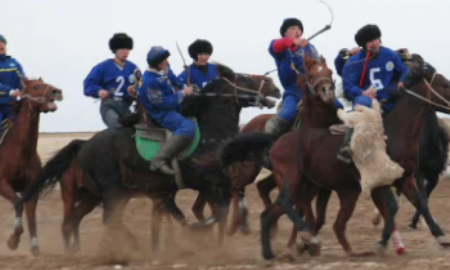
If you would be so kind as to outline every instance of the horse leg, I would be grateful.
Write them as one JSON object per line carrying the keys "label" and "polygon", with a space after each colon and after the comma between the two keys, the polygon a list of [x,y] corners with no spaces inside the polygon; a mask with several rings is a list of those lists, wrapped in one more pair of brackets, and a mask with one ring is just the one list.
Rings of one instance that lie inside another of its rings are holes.
{"label": "horse leg", "polygon": [[[296,225],[298,230],[300,231],[300,235],[303,241],[307,243],[311,243],[311,235],[309,231],[308,227],[305,221],[297,213],[292,207],[291,198],[296,196],[292,196],[289,192],[286,177],[283,182],[283,185],[278,196],[276,203],[272,205],[261,214],[261,231],[262,237],[263,255],[265,259],[273,259],[274,255],[271,249],[270,236],[270,229],[273,223],[277,221],[279,217],[283,214],[283,212],[287,214],[290,220]],[[301,181],[298,168],[295,168],[288,174],[290,179]],[[297,183],[293,182],[296,184],[290,186],[294,195],[297,190]]]}
{"label": "horse leg", "polygon": [[246,235],[250,234],[250,230],[248,222],[248,209],[245,196],[245,188],[244,188],[238,193],[239,199],[240,226],[241,232],[245,235]]}
{"label": "horse leg", "polygon": [[4,197],[6,199],[11,202],[14,206],[15,210],[15,215],[14,232],[9,238],[7,242],[8,247],[12,250],[16,250],[18,247],[20,241],[20,237],[24,231],[22,222],[23,206],[20,202],[20,198],[15,192],[11,185],[9,183],[7,179],[2,179],[4,180],[0,180],[0,192]]}
{"label": "horse leg", "polygon": [[[416,181],[420,192],[424,197],[424,199],[428,202],[430,194],[433,191],[437,184],[439,180],[439,176],[438,174],[434,174],[430,179],[427,179],[427,183],[425,184],[424,185],[425,180],[422,175],[418,176],[417,174],[416,177]],[[420,212],[418,211],[417,210],[413,217],[410,226],[411,228],[416,229],[417,227],[417,223],[419,222],[420,218]]]}
{"label": "horse leg", "polygon": [[384,252],[392,233],[395,229],[395,216],[398,210],[397,202],[393,192],[390,186],[381,187],[377,188],[372,191],[372,199],[379,211],[385,221],[385,225],[382,234],[382,238],[379,243],[379,252]]}
{"label": "horse leg", "polygon": [[260,196],[264,204],[266,209],[268,209],[272,204],[272,202],[270,198],[270,192],[274,189],[276,188],[276,181],[274,177],[273,173],[260,180],[257,184],[257,188]]}
{"label": "horse leg", "polygon": [[233,189],[232,193],[232,197],[231,202],[232,200],[232,220],[230,226],[227,231],[227,235],[229,235],[230,236],[235,234],[236,233],[239,226],[239,197],[238,190]]}
{"label": "horse leg", "polygon": [[192,208],[192,210],[194,214],[198,221],[201,221],[205,219],[204,214],[204,209],[206,205],[207,201],[207,199],[203,196],[201,192],[200,191],[195,202]]}
{"label": "horse leg", "polygon": [[163,210],[162,201],[153,200],[152,220],[151,225],[151,229],[152,239],[151,243],[152,249],[153,251],[157,251],[159,249],[160,235],[160,230]]}
{"label": "horse leg", "polygon": [[450,247],[450,242],[446,239],[445,235],[442,230],[438,224],[432,216],[427,203],[424,198],[417,189],[416,182],[413,176],[403,179],[397,183],[401,188],[402,192],[405,196],[423,216],[432,234],[437,240],[439,244],[443,247]]}
{"label": "horse leg", "polygon": [[340,202],[340,208],[336,220],[334,224],[333,229],[338,240],[345,252],[349,255],[354,255],[351,247],[347,240],[345,233],[346,225],[348,221],[351,217],[354,211],[356,203],[360,194],[360,190],[353,189],[355,190],[341,190],[337,191]]}
{"label": "horse leg", "polygon": [[[265,209],[269,209],[269,208],[272,204],[272,202],[270,198],[270,192],[277,187],[275,177],[274,179],[274,174],[272,173],[258,182],[257,187],[260,197],[265,205]],[[271,230],[271,237],[274,238],[276,234],[277,230],[277,223],[273,223]]]}
{"label": "horse leg", "polygon": [[35,256],[39,254],[39,248],[37,235],[36,220],[36,210],[38,199],[38,197],[36,197],[31,200],[25,204],[25,208],[30,237],[31,248],[30,249],[31,253]]}
{"label": "horse leg", "polygon": [[74,210],[72,228],[73,228],[74,240],[73,246],[71,248],[71,252],[78,252],[80,249],[80,243],[79,230],[80,224],[83,218],[93,210],[100,202],[100,198],[93,194],[88,191],[81,191],[80,199]]}
{"label": "horse leg", "polygon": [[64,241],[65,252],[68,253],[71,251],[71,246],[70,242],[73,231],[73,215],[75,207],[76,192],[73,180],[73,176],[69,173],[65,173],[61,178],[60,185],[62,201],[64,206],[63,209],[64,214],[62,226],[62,233]]}
{"label": "horse leg", "polygon": [[103,198],[104,205],[103,222],[107,229],[107,236],[114,241],[111,243],[122,243],[120,238],[117,238],[117,236],[124,235],[126,240],[130,241],[132,251],[133,250],[138,250],[139,248],[138,242],[136,238],[122,222],[123,211],[129,200],[129,197],[123,196],[116,196],[120,194],[108,194]]}
{"label": "horse leg", "polygon": [[316,201],[316,212],[317,218],[315,226],[313,233],[316,237],[319,233],[319,232],[325,223],[326,217],[326,213],[327,207],[331,194],[332,191],[327,189],[319,188],[319,189]]}

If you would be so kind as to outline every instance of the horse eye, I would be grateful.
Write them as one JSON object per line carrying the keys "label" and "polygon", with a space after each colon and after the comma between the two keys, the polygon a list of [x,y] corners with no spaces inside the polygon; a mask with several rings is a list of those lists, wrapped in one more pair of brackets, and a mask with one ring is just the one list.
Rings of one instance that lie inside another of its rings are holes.
{"label": "horse eye", "polygon": [[32,88],[35,90],[38,90],[38,85],[36,85]]}

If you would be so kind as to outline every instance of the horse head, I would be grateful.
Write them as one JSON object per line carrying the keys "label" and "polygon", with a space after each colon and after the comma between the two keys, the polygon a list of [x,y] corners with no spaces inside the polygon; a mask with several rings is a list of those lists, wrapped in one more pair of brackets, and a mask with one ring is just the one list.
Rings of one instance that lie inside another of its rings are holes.
{"label": "horse head", "polygon": [[268,97],[279,98],[281,97],[280,89],[276,86],[271,78],[267,76],[241,73],[236,73],[228,67],[221,64],[215,63],[220,79],[230,86],[222,89],[222,93],[228,92],[227,93],[235,96],[236,101],[243,107],[253,106],[266,107],[270,108],[275,106],[275,101],[268,99]]}
{"label": "horse head", "polygon": [[427,103],[435,110],[443,113],[450,114],[450,81],[442,74],[438,73],[432,65],[428,63],[418,54],[412,54],[410,63],[409,65],[410,71],[404,83],[406,88],[406,92]]}
{"label": "horse head", "polygon": [[56,107],[55,101],[62,101],[63,97],[61,90],[49,84],[44,83],[44,81],[40,78],[36,80],[23,79],[24,90],[23,99],[30,101],[30,106],[42,112],[53,112],[57,110],[57,105]]}
{"label": "horse head", "polygon": [[305,76],[299,78],[299,84],[301,89],[308,89],[305,94],[307,96],[312,96],[316,99],[318,99],[327,104],[332,104],[335,97],[335,84],[332,75],[333,74],[332,70],[328,68],[325,58],[321,55],[320,60],[310,57],[305,57]]}

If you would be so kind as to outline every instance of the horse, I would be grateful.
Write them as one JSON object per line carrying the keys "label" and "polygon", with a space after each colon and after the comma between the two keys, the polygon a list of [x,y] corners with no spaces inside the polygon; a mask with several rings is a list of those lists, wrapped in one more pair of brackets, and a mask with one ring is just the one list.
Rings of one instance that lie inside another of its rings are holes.
{"label": "horse", "polygon": [[[330,134],[329,129],[301,129],[285,134],[273,144],[270,154],[273,170],[280,192],[276,202],[261,214],[261,226],[263,253],[265,259],[274,259],[270,241],[270,226],[285,212],[297,227],[303,240],[309,244],[319,244],[318,239],[311,236],[310,229],[315,227],[313,218],[306,224],[302,217],[297,215],[292,208],[292,203],[301,203],[307,217],[312,213],[310,202],[308,196],[318,186],[331,190],[335,190],[338,194],[341,204],[334,230],[341,245],[348,254],[354,254],[345,236],[346,223],[351,216],[360,193],[359,174],[353,164],[344,164],[336,159],[336,154],[342,142],[342,136]],[[425,124],[425,120],[428,115],[437,111],[449,114],[450,82],[422,59],[420,57],[411,69],[405,84],[408,89],[399,91],[397,105],[384,119],[385,130],[388,137],[388,154],[405,169],[405,174],[394,183],[424,217],[432,233],[442,247],[450,246],[442,230],[432,216],[425,200],[418,190],[413,175],[417,171],[418,161],[419,137]],[[248,159],[248,154],[261,156],[261,150],[277,140],[270,134],[255,132],[237,136],[224,146],[221,159],[225,167],[234,162]],[[394,219],[397,211],[397,204],[390,187],[381,187],[372,191],[372,199],[386,221],[379,247],[384,250],[395,227]],[[323,214],[325,209],[320,210]]]}
{"label": "horse", "polygon": [[[123,128],[114,128],[101,131],[88,141],[75,140],[59,151],[44,167],[28,197],[44,193],[52,189],[59,180],[64,204],[63,236],[66,252],[76,252],[80,249],[79,226],[82,218],[90,212],[101,202],[104,206],[103,220],[107,228],[117,229],[125,233],[132,242],[132,247],[138,248],[137,240],[122,223],[121,218],[123,210],[130,198],[138,196],[150,197],[154,202],[152,228],[152,247],[157,250],[159,243],[159,234],[161,215],[166,212],[171,215],[184,226],[188,225],[183,214],[175,204],[174,197],[179,188],[172,177],[148,170],[148,163],[142,159],[136,149],[136,145],[133,138],[135,131],[134,125],[139,121],[145,121],[146,117],[139,114],[130,119],[122,120]],[[216,153],[224,141],[238,133],[239,114],[241,109],[248,106],[267,106],[273,103],[266,96],[279,97],[280,91],[269,78],[261,76],[245,76],[235,73],[228,67],[218,64],[219,79],[208,84],[202,93],[186,98],[183,107],[184,115],[194,115],[197,119],[201,134],[201,140],[198,148],[190,158],[180,161],[180,166],[186,188],[194,189],[205,195],[215,211],[214,215],[219,223],[219,242],[223,241],[223,229],[226,218],[229,196],[229,180],[226,174],[215,165],[219,163]],[[74,240],[72,245],[71,240],[73,234]]]}
{"label": "horse", "polygon": [[[448,135],[438,122],[438,118],[436,113],[428,114],[425,127],[420,137],[419,165],[416,174],[416,180],[419,190],[422,194],[428,200],[429,195],[438,183],[439,176],[446,166],[449,140]],[[267,210],[272,203],[269,195],[272,190],[276,188],[276,182],[272,173],[257,183],[257,188],[260,196]],[[266,123],[274,114],[262,114],[254,118],[243,127],[241,132],[246,133],[254,131],[264,131],[264,127]],[[420,213],[416,212],[409,226],[412,228],[416,228]],[[247,221],[244,214],[235,222],[240,224],[241,228],[247,226]],[[372,222],[375,226],[379,224],[381,216],[376,209]],[[327,195],[324,190],[317,202],[325,203],[332,192]],[[288,246],[292,246],[295,242],[296,228],[294,227]],[[241,203],[241,214],[249,211],[245,208],[245,204]],[[405,250],[399,245],[396,252],[401,253]],[[244,202],[244,191],[241,191],[240,200]],[[404,62],[409,65],[413,60],[409,59]],[[396,189],[397,196],[399,196],[401,191]],[[402,53],[402,48],[396,52]],[[321,225],[324,220],[321,220],[319,223]],[[246,182],[251,183],[255,180]]]}
{"label": "horse", "polygon": [[[325,58],[316,59],[311,57],[305,57],[306,78],[299,78],[299,84],[308,89],[304,95],[301,109],[293,127],[301,121],[301,125],[307,127],[326,127],[340,122],[335,113],[329,113],[335,111],[333,105],[335,85],[332,76],[332,70],[328,68]],[[227,231],[228,235],[233,235],[240,228],[244,234],[249,234],[249,229],[246,220],[247,210],[245,206],[244,193],[245,187],[253,182],[261,170],[261,166],[253,162],[235,163],[229,168],[229,172],[233,187],[232,197],[233,207],[232,221]],[[193,207],[193,211],[198,220],[204,220],[203,212],[206,201],[200,194],[197,199]],[[256,117],[259,119],[262,118],[266,121],[251,122],[251,123],[264,124],[253,127],[263,129],[266,122],[272,114],[264,114]],[[249,132],[249,126],[253,126],[248,124],[242,129],[241,133]]]}
{"label": "horse", "polygon": [[[415,175],[417,185],[419,190],[428,202],[430,195],[437,185],[439,181],[440,176],[445,169],[447,165],[449,145],[449,134],[445,127],[446,124],[440,121],[436,114],[430,114],[427,119],[423,132],[420,139],[419,160],[419,168]],[[420,218],[420,212],[416,211],[412,218],[408,226],[412,229],[417,229],[417,224]],[[373,225],[377,226],[380,222],[381,217],[378,211],[375,208],[372,220]],[[399,189],[395,190],[399,203],[401,192]]]}
{"label": "horse", "polygon": [[40,113],[55,112],[57,108],[55,101],[62,101],[62,91],[49,84],[44,83],[42,79],[35,80],[23,79],[24,93],[22,99],[15,104],[16,108],[15,120],[11,127],[5,130],[4,140],[0,146],[0,193],[3,197],[14,205],[15,213],[14,231],[7,241],[8,248],[15,251],[18,247],[23,230],[22,217],[24,207],[26,212],[31,243],[31,253],[35,255],[39,254],[39,249],[36,225],[36,214],[37,198],[33,197],[29,202],[24,205],[17,204],[23,194],[27,192],[36,180],[36,176],[41,169],[41,161],[37,151],[37,146],[39,127]]}

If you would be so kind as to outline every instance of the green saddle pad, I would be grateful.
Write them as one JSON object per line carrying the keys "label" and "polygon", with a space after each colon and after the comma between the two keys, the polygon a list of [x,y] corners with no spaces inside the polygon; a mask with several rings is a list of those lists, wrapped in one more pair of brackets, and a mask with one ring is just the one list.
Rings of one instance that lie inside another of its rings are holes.
{"label": "green saddle pad", "polygon": [[[156,141],[151,139],[136,135],[135,138],[136,142],[136,146],[138,151],[140,155],[144,160],[149,161],[153,160],[154,158],[160,150],[162,146],[163,142]],[[194,138],[192,142],[188,147],[179,154],[178,159],[181,160],[190,157],[195,151],[199,145],[201,136],[197,121],[196,121],[196,133]]]}

